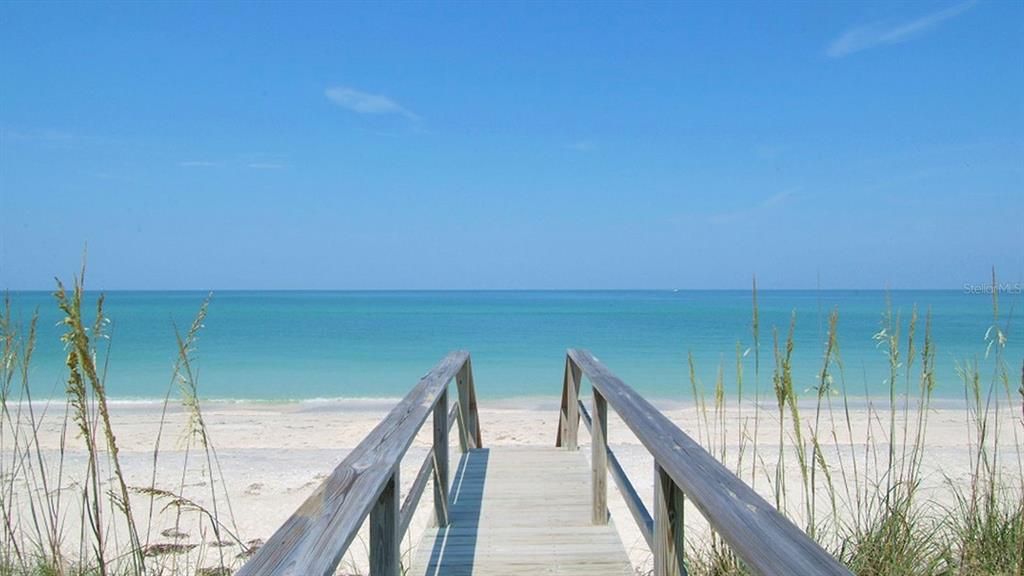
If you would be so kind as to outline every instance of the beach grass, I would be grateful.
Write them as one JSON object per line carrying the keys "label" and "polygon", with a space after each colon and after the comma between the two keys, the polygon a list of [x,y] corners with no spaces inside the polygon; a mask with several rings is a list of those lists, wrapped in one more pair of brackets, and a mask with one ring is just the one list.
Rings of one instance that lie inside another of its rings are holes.
{"label": "beach grass", "polygon": [[[927,432],[936,379],[936,351],[931,335],[931,314],[913,309],[906,321],[888,305],[874,338],[888,365],[887,398],[868,398],[869,426],[855,430],[851,416],[852,397],[840,351],[840,310],[830,311],[819,379],[809,394],[797,395],[790,366],[797,318],[792,317],[784,340],[773,328],[772,405],[765,404],[756,388],[753,413],[743,416],[743,353],[738,353],[735,377],[740,430],[735,465],[737,475],[765,481],[777,507],[856,574],[871,575],[1024,575],[1024,461],[1021,454],[1021,435],[1024,431],[1024,365],[1017,389],[1004,353],[1010,317],[1001,316],[997,292],[993,294],[991,326],[978,345],[984,352],[957,362],[964,394],[964,456],[970,468],[967,479],[945,475],[939,480],[922,477],[923,461],[928,457]],[[747,574],[743,564],[712,530],[710,537],[689,541],[687,561],[688,573],[706,575]],[[719,417],[711,427],[690,355],[691,388],[697,411],[698,436],[712,454],[728,465],[728,431]],[[757,287],[754,283],[752,326],[755,380],[760,381]],[[768,446],[756,431],[763,421],[774,414],[779,431],[775,446]],[[743,454],[749,449],[753,455],[745,468]],[[765,452],[777,455],[773,461],[762,458]],[[720,377],[715,387],[717,399],[722,387]]]}
{"label": "beach grass", "polygon": [[[0,575],[45,574],[63,575],[190,574],[209,576],[229,574],[252,547],[238,537],[219,464],[200,406],[196,375],[192,368],[194,349],[210,299],[204,301],[187,333],[178,335],[178,355],[162,410],[161,425],[152,450],[153,472],[149,485],[130,485],[123,470],[106,389],[110,344],[103,295],[98,296],[91,320],[86,318],[84,268],[69,288],[58,280],[54,298],[63,315],[66,367],[65,398],[60,447],[55,455],[42,448],[38,431],[51,403],[33,402],[29,385],[32,356],[36,343],[38,311],[25,329],[13,323],[10,299],[6,297],[0,321],[0,408],[0,512],[3,528],[0,538]],[[173,403],[179,403],[188,414],[188,426],[180,444],[186,455],[177,486],[160,486],[156,472],[163,439],[163,417]],[[199,484],[208,486],[210,507],[185,495],[190,473],[189,454],[197,451],[204,460]],[[187,520],[204,534],[198,544],[172,541],[184,534],[178,527]],[[175,528],[162,531],[172,542],[154,542],[153,528],[157,519],[171,514]],[[71,447],[84,447],[86,458],[79,470],[68,456]],[[226,555],[230,544],[237,554]],[[207,554],[211,543],[216,553]]]}

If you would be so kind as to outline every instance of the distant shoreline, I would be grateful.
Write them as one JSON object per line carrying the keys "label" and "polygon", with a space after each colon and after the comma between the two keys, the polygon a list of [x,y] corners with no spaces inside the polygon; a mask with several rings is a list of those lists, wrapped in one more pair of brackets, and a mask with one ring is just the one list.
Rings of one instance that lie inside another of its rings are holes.
{"label": "distant shoreline", "polygon": [[[252,410],[339,413],[355,412],[384,413],[391,410],[402,398],[396,397],[338,397],[332,398],[287,399],[221,398],[199,398],[204,410]],[[518,396],[520,397],[483,398],[479,400],[481,408],[493,410],[513,410],[551,412],[557,413],[561,400],[559,396]],[[145,411],[164,405],[165,398],[115,398],[107,398],[108,405],[127,411]],[[865,410],[870,403],[875,410],[888,409],[889,397],[878,395],[869,397],[861,396],[848,396],[846,403],[851,410]],[[699,402],[662,397],[645,398],[660,411],[688,410],[699,407]],[[931,397],[930,408],[936,410],[955,410],[968,408],[963,398]],[[67,403],[63,397],[53,398],[32,398],[33,407],[47,408],[62,407]],[[777,409],[772,390],[764,390],[760,400],[761,410],[773,411]],[[800,398],[797,403],[801,410],[812,409],[817,405],[817,398]],[[168,412],[181,410],[180,397],[172,396],[168,402]],[[736,396],[726,396],[724,409],[731,411],[737,410]],[[844,398],[834,395],[831,400],[834,411],[844,409]],[[745,398],[741,408],[753,410],[755,406],[753,395]],[[1005,391],[998,390],[1000,407],[1006,407]],[[896,395],[896,406],[902,409],[906,395]],[[919,399],[914,393],[909,398],[912,409]],[[1020,406],[1022,401],[1018,394],[1013,400],[1012,406]],[[589,405],[589,394],[585,393],[580,399]],[[705,399],[710,411],[712,399]],[[18,404],[17,399],[10,399],[11,404]],[[822,399],[823,409],[829,400]]]}
{"label": "distant shoreline", "polygon": [[[250,288],[190,288],[170,289],[146,288],[86,289],[84,294],[181,294],[206,296],[211,293],[244,294],[370,294],[374,293],[387,294],[418,293],[429,294],[490,293],[494,294],[511,293],[739,293],[751,294],[751,287],[736,288],[534,288],[512,289],[488,288],[434,288],[412,289],[384,288],[331,288],[315,289],[293,288],[270,289]],[[962,294],[966,296],[991,296],[991,291],[980,291],[963,286],[952,288],[947,287],[911,288],[859,288],[845,287],[823,288],[773,288],[758,286],[758,293],[882,293],[940,292]],[[37,295],[53,293],[53,288],[14,289],[1,288],[0,293]],[[1011,296],[1020,296],[1024,290],[1012,289],[997,292]],[[1008,282],[1009,286],[1021,286],[1020,282]]]}

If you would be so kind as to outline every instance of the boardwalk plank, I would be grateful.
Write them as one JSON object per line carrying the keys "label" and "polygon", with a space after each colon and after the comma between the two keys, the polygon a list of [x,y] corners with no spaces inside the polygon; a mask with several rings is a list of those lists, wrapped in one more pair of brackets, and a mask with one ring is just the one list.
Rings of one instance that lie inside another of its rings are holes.
{"label": "boardwalk plank", "polygon": [[452,474],[450,524],[447,528],[435,528],[427,530],[414,555],[409,575],[488,576],[527,574],[554,575],[627,576],[633,573],[626,552],[613,524],[596,525],[592,524],[591,469],[583,453],[561,449],[502,447],[467,452]]}

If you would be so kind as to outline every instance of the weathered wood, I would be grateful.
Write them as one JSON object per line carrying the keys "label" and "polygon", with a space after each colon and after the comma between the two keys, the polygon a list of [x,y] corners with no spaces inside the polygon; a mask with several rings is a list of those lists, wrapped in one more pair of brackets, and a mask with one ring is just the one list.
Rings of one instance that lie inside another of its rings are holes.
{"label": "weathered wood", "polygon": [[469,401],[469,405],[471,416],[471,425],[469,429],[474,439],[475,448],[484,448],[479,417],[479,411],[471,358],[467,357],[463,370],[465,371],[468,382]]}
{"label": "weathered wood", "polygon": [[336,468],[330,475],[237,573],[242,576],[332,575],[339,561],[390,481],[401,459],[426,419],[431,414],[437,399],[449,381],[468,364],[469,352],[459,351],[450,354],[422,378],[410,392]]}
{"label": "weathered wood", "polygon": [[482,447],[482,442],[478,419],[477,404],[474,384],[470,361],[468,359],[456,377],[462,421],[466,443],[465,449],[474,449]]}
{"label": "weathered wood", "polygon": [[433,448],[431,457],[433,461],[432,469],[436,471],[434,478],[434,513],[435,524],[440,527],[447,526],[448,522],[447,512],[449,467],[449,444],[448,433],[449,429],[448,412],[448,393],[446,388],[441,394],[434,409]]}
{"label": "weathered wood", "polygon": [[592,520],[594,524],[605,524],[608,520],[607,495],[607,479],[608,475],[607,456],[607,403],[598,391],[593,389],[593,401],[594,419],[591,432],[592,455],[591,459],[592,475]]}
{"label": "weathered wood", "polygon": [[654,576],[685,576],[686,572],[684,561],[685,549],[684,544],[684,496],[675,483],[656,462],[654,470],[654,543],[652,550],[654,565]]}
{"label": "weathered wood", "polygon": [[374,576],[400,576],[400,544],[401,540],[399,510],[399,469],[396,465],[393,473],[380,494],[369,515],[370,520],[369,553],[370,574]]}
{"label": "weathered wood", "polygon": [[462,402],[458,401],[454,407],[456,420],[458,427],[458,433],[460,452],[465,453],[469,448],[469,441],[467,433],[467,428],[463,414]]}
{"label": "weathered wood", "polygon": [[500,576],[523,575],[576,576],[634,576],[626,551],[613,523],[595,526],[589,520],[591,505],[589,493],[579,488],[587,484],[591,472],[585,454],[580,451],[570,452],[552,447],[503,446],[466,452],[454,468],[451,492],[450,525],[446,528],[429,528],[415,550],[407,576]]}
{"label": "weathered wood", "polygon": [[458,403],[454,403],[451,407],[448,413],[448,428],[450,432],[451,427],[455,425],[457,421],[459,407]]}
{"label": "weathered wood", "polygon": [[468,379],[461,369],[456,378],[458,397],[461,434],[466,444],[462,447],[463,451],[469,450],[475,448],[475,445],[469,431],[472,429],[472,421],[469,406]]}
{"label": "weathered wood", "polygon": [[[649,547],[653,550],[653,520],[642,499],[629,479],[613,451],[608,447],[607,454],[609,470],[636,524]],[[580,400],[579,407],[582,421],[589,432],[592,428],[591,417],[584,404]]]}
{"label": "weathered wood", "polygon": [[613,374],[588,351],[572,349],[567,354],[653,456],[655,461],[702,513],[738,556],[756,573],[770,576],[799,574],[850,575],[849,571],[729,470],[643,398]]}
{"label": "weathered wood", "polygon": [[578,437],[579,419],[578,402],[581,379],[580,368],[567,357],[565,367],[558,433],[556,440],[556,447],[562,447],[568,450],[578,450]]}
{"label": "weathered wood", "polygon": [[410,523],[427,484],[433,475],[435,459],[434,459],[433,448],[425,458],[402,504],[400,512],[400,526],[399,531],[400,537],[404,537]]}
{"label": "weathered wood", "polygon": [[435,464],[432,468],[434,484],[444,483],[446,487],[445,498],[435,501],[435,509],[440,507],[440,512],[435,511],[435,526],[440,525],[440,519],[444,520],[444,526],[450,525],[449,504],[449,497],[450,492],[447,491],[450,487],[449,475],[442,476],[438,474],[438,469]]}

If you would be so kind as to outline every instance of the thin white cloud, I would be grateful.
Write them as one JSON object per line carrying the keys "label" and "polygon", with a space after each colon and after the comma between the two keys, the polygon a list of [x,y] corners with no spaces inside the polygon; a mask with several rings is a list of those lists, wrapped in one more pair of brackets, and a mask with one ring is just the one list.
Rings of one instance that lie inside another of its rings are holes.
{"label": "thin white cloud", "polygon": [[742,220],[757,215],[762,212],[782,205],[786,203],[795,195],[799,192],[800,188],[796,187],[782,191],[765,198],[752,207],[728,212],[712,214],[708,217],[708,222],[712,224],[727,224]]}
{"label": "thin white cloud", "polygon": [[219,163],[210,161],[198,160],[186,160],[178,163],[178,167],[193,168],[212,167],[219,166]]}
{"label": "thin white cloud", "polygon": [[416,115],[389,97],[382,95],[368,93],[356,90],[349,87],[338,86],[325,89],[325,96],[334,103],[349,110],[360,114],[379,115],[401,115],[414,120]]}
{"label": "thin white cloud", "polygon": [[0,129],[1,136],[17,140],[31,140],[51,142],[64,142],[72,140],[75,138],[74,134],[64,131],[48,129],[43,129],[24,131]]}
{"label": "thin white cloud", "polygon": [[779,205],[787,201],[797,190],[795,188],[780,192],[769,197],[762,201],[760,205],[763,208],[771,207]]}
{"label": "thin white cloud", "polygon": [[895,24],[888,22],[875,22],[862,26],[851,28],[830,43],[825,53],[832,58],[841,58],[860,51],[880,46],[902,43],[912,39],[936,27],[943,22],[960,15],[974,6],[977,0],[968,1],[940,10],[908,22]]}
{"label": "thin white cloud", "polygon": [[568,148],[580,152],[589,152],[593,151],[597,149],[597,143],[592,140],[585,139],[581,140],[578,140],[568,145]]}

